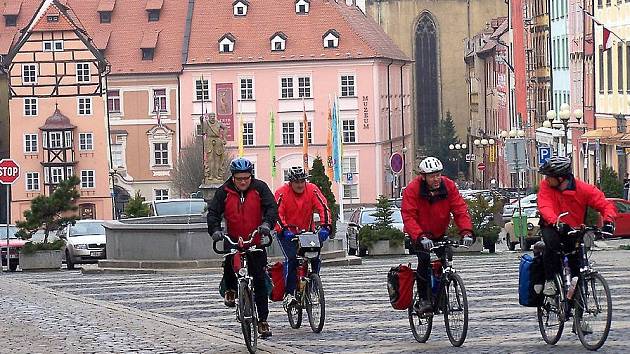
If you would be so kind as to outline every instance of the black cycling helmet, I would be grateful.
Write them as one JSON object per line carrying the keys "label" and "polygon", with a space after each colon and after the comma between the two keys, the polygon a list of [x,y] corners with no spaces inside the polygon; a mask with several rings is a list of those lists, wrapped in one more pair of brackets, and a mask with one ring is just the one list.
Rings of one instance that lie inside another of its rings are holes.
{"label": "black cycling helmet", "polygon": [[288,180],[291,182],[302,181],[308,179],[310,176],[305,172],[303,167],[301,166],[294,166],[289,169],[288,174]]}
{"label": "black cycling helmet", "polygon": [[230,169],[232,176],[236,173],[246,172],[253,173],[253,166],[252,162],[244,158],[235,158],[230,164]]}
{"label": "black cycling helmet", "polygon": [[544,175],[552,177],[565,177],[571,174],[571,159],[567,157],[553,156],[544,163],[540,167],[538,172]]}

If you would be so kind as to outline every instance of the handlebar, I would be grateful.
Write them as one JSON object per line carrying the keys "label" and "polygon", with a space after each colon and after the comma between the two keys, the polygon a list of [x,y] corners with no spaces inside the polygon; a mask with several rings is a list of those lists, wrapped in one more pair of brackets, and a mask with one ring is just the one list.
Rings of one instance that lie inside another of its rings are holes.
{"label": "handlebar", "polygon": [[469,246],[467,246],[463,245],[460,241],[456,241],[446,238],[445,238],[441,241],[437,241],[433,242],[433,247],[431,247],[431,250],[433,250],[441,248],[449,245],[455,247],[455,248],[460,247],[469,248]]}
{"label": "handlebar", "polygon": [[[239,236],[238,241],[234,242],[228,235],[224,235],[223,241],[237,247],[235,248],[242,251],[260,251],[265,248],[271,246],[273,239],[270,234],[267,243],[263,243],[259,245],[258,249],[254,243],[255,236],[259,235],[257,230],[256,230],[250,234],[249,240],[244,240],[242,236]],[[217,243],[220,241],[213,241],[213,250],[218,254],[228,254],[233,252],[233,250],[221,250],[217,249]],[[260,240],[262,240],[263,235]]]}

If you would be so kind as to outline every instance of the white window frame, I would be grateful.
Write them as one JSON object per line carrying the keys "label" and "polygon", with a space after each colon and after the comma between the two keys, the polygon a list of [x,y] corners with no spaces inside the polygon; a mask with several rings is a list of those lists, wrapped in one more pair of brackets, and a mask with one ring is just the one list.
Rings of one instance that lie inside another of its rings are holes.
{"label": "white window frame", "polygon": [[34,97],[26,97],[28,98],[24,98],[24,116],[30,116],[28,117],[37,116],[38,114],[38,99]]}
{"label": "white window frame", "polygon": [[292,99],[296,96],[294,94],[295,88],[295,82],[294,78],[289,76],[285,76],[280,78],[280,98],[283,99]]}
{"label": "white window frame", "polygon": [[[338,48],[339,46],[339,37],[337,37],[334,33],[330,32],[323,39],[323,47],[326,48]],[[330,41],[332,41],[332,46],[330,42]]]}
{"label": "white window frame", "polygon": [[[353,143],[357,142],[357,137],[356,120],[354,119],[342,119],[342,129],[343,143]],[[352,140],[348,139],[346,139],[346,132],[349,136],[350,134],[354,135]],[[349,124],[347,126],[346,123],[351,123],[352,127],[352,129],[347,129],[345,128],[349,128]]]}
{"label": "white window frame", "polygon": [[92,97],[77,97],[77,114],[83,116],[93,115],[92,114]]}
{"label": "white window frame", "polygon": [[[170,166],[170,146],[169,142],[161,141],[155,141],[157,142],[152,142],[152,166],[159,167]],[[164,150],[157,150],[156,148],[156,144],[162,144],[166,145],[166,149]],[[164,162],[165,159],[167,163],[158,163],[158,159],[156,155],[156,154],[160,153],[161,154],[160,158],[160,162]],[[166,154],[166,158],[162,155]]]}
{"label": "white window frame", "polygon": [[[297,145],[297,143],[295,137],[296,133],[295,124],[297,122],[291,121],[284,121],[286,122],[281,122],[280,127],[281,125],[281,131],[282,145]],[[285,126],[287,130],[286,134],[285,132]],[[285,134],[287,138],[285,142]],[[292,142],[289,140],[293,140]]]}
{"label": "white window frame", "polygon": [[94,134],[91,132],[87,132],[85,133],[80,133],[79,136],[79,150],[82,151],[93,151],[94,149]]}
{"label": "white window frame", "polygon": [[359,168],[358,163],[358,156],[344,156],[342,160],[342,172],[343,174],[352,173],[358,173]]}
{"label": "white window frame", "polygon": [[62,167],[51,167],[50,170],[50,183],[53,184],[59,184],[64,178],[64,168]]}
{"label": "white window frame", "polygon": [[[243,122],[243,138],[242,136],[243,142],[243,146],[255,146],[256,142],[255,135],[255,122],[253,121],[245,121],[247,122]],[[246,139],[246,135],[251,138],[251,144],[248,143]],[[250,134],[247,130],[247,126],[251,126],[251,132]]]}
{"label": "white window frame", "polygon": [[[169,92],[168,88],[153,88],[152,90],[153,104],[150,109],[150,110],[152,114],[156,114],[157,112],[155,110],[156,104],[156,100],[159,100],[159,110],[160,114],[165,113],[169,114]],[[164,90],[164,96],[156,94],[156,91],[162,91],[160,90]],[[164,102],[164,108],[162,105],[162,99]]]}
{"label": "white window frame", "polygon": [[64,131],[64,148],[72,148],[73,146],[73,136],[71,131]]}
{"label": "white window frame", "polygon": [[90,63],[80,62],[81,63],[76,63],[76,81],[79,83],[87,83],[91,82],[91,76]]}
{"label": "white window frame", "polygon": [[[252,77],[240,77],[239,80],[239,99],[243,101],[251,101],[255,100],[255,85],[254,78]],[[247,86],[248,84],[252,86],[250,87],[245,87],[244,89],[244,84]],[[243,96],[244,92],[246,96],[244,99]],[[248,80],[252,82],[248,83],[247,83]]]}
{"label": "white window frame", "polygon": [[[357,183],[343,183],[343,199],[359,199],[359,184]],[[349,190],[350,196],[346,196],[346,189],[348,189]],[[354,195],[352,194],[353,190],[356,191]]]}
{"label": "white window frame", "polygon": [[[340,97],[357,97],[356,86],[357,88],[356,81],[356,75],[354,74],[343,74],[341,75],[340,76]],[[350,77],[352,81],[352,85],[348,85],[349,79]],[[344,87],[346,91],[345,95],[344,93]],[[344,85],[344,77],[346,82]]]}
{"label": "white window frame", "polygon": [[[279,95],[280,99],[313,99],[313,81],[311,75],[296,75],[290,76],[286,75],[280,77],[279,84],[279,88],[280,90]],[[301,80],[306,79],[308,80],[308,85],[301,85]],[[290,82],[293,84],[289,85],[283,86],[283,80],[288,80],[285,82]],[[304,95],[300,90],[308,90],[308,95]]]}
{"label": "white window frame", "polygon": [[[37,84],[38,75],[37,64],[22,64],[22,84]],[[28,77],[27,74],[27,70],[28,72]]]}
{"label": "white window frame", "polygon": [[[303,145],[303,132],[302,130],[303,120],[296,120],[294,121],[288,120],[286,121],[281,121],[280,128],[281,126],[281,131],[282,145],[287,145],[291,146],[296,145]],[[313,122],[308,118],[309,132],[309,144],[312,144],[313,140]],[[285,126],[288,130],[292,130],[292,132],[285,132]],[[285,135],[287,138],[288,143],[285,143]],[[290,142],[291,139],[294,142]]]}
{"label": "white window frame", "polygon": [[[313,125],[311,121],[307,119],[308,131],[308,135],[307,140],[308,138],[308,143],[311,144],[313,143],[313,128],[312,130]],[[298,132],[299,136],[298,141],[299,145],[303,145],[303,120],[298,121]]]}
{"label": "white window frame", "polygon": [[[108,109],[110,113],[121,113],[122,111],[122,97],[121,90],[119,89],[111,89],[109,90],[108,91],[107,99],[108,105]],[[114,110],[114,103],[117,102],[118,104],[118,110]],[[115,92],[118,94],[115,96],[110,95],[110,92]],[[112,109],[109,108],[110,102],[111,102]]]}
{"label": "white window frame", "polygon": [[[48,132],[48,137],[47,146],[45,147],[52,149],[62,149],[64,144],[64,138],[62,132],[58,131]],[[56,142],[58,144],[52,144]]]}
{"label": "white window frame", "polygon": [[[248,10],[248,6],[242,2],[238,1],[234,6],[233,11],[234,16],[246,16]],[[242,13],[238,13],[238,8],[242,9]]]}
{"label": "white window frame", "polygon": [[127,142],[122,142],[118,141],[116,142],[111,144],[112,156],[112,164],[114,168],[116,168],[120,167],[126,169],[125,153],[126,143]]}
{"label": "white window frame", "polygon": [[[46,40],[48,41],[43,41],[43,52],[59,52],[64,50],[64,44],[63,40]],[[47,50],[47,45],[49,45],[49,47]]]}
{"label": "white window frame", "polygon": [[[298,93],[297,97],[299,98],[303,98],[308,99],[313,98],[313,95],[312,80],[311,76],[298,76],[296,82],[297,80],[297,93]],[[301,85],[301,80],[305,81],[303,82],[308,82],[308,85]],[[306,95],[299,90],[304,90],[304,91],[308,90],[308,95]]]}
{"label": "white window frame", "polygon": [[29,192],[35,192],[40,190],[40,181],[39,172],[27,172],[25,175],[25,190]]}
{"label": "white window frame", "polygon": [[[164,200],[168,200],[170,197],[170,190],[167,188],[158,188],[153,190],[153,194],[154,198],[155,201]],[[163,192],[165,191],[166,193],[164,194]]]}
{"label": "white window frame", "polygon": [[[226,37],[219,42],[219,52],[222,53],[232,53],[234,50],[235,42]],[[224,45],[228,45],[228,47],[226,51]]]}
{"label": "white window frame", "polygon": [[36,154],[39,152],[38,145],[38,134],[24,134],[24,153],[27,154]]}
{"label": "white window frame", "polygon": [[[286,40],[281,37],[280,35],[277,35],[273,37],[271,41],[271,51],[284,51],[286,47]],[[276,47],[276,44],[279,44],[279,47]]]}
{"label": "white window frame", "polygon": [[[209,79],[205,78],[203,80],[200,78],[196,78],[195,81],[194,91],[195,93],[195,101],[201,102],[203,100],[204,101],[210,101],[210,83]],[[201,83],[201,88],[197,86]],[[202,99],[200,97],[200,96],[204,98]]]}
{"label": "white window frame", "polygon": [[[308,14],[310,9],[310,5],[308,1],[302,0],[300,0],[295,3],[295,10],[296,14]],[[300,7],[303,6],[304,6],[304,11],[300,11]]]}
{"label": "white window frame", "polygon": [[81,170],[81,188],[84,189],[94,189],[96,180],[95,175],[95,170]]}

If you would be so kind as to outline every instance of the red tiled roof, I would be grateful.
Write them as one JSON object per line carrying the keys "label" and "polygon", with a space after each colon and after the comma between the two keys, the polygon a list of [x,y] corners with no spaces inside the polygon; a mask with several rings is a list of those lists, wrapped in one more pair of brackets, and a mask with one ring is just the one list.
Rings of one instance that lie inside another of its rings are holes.
{"label": "red tiled roof", "polygon": [[[163,0],[147,0],[145,9],[148,10],[158,10],[162,8],[163,4]],[[187,3],[182,1],[182,4],[186,4]]]}
{"label": "red tiled roof", "polygon": [[0,33],[0,55],[4,55],[8,54],[9,51],[13,42],[14,33]]}
{"label": "red tiled roof", "polygon": [[[38,20],[32,28],[32,32],[59,31],[72,31],[76,28],[64,14],[58,9],[54,3],[52,3],[45,12]],[[58,22],[48,22],[48,16],[58,16]]]}
{"label": "red tiled roof", "polygon": [[[311,1],[309,13],[305,15],[295,13],[295,0],[251,0],[246,16],[233,16],[232,0],[195,1],[195,4],[187,64],[206,63],[222,63],[272,61],[287,61],[325,59],[389,58],[403,60],[410,60],[371,18],[365,15],[355,6],[347,6],[344,1],[325,0]],[[282,51],[271,51],[269,36],[281,30],[287,36],[286,49]],[[229,31],[236,39],[233,53],[219,53],[218,40]],[[329,29],[335,29],[340,35],[339,48],[324,48],[322,37]]]}
{"label": "red tiled roof", "polygon": [[102,12],[112,12],[115,6],[116,0],[100,0],[97,9],[97,11]]}
{"label": "red tiled roof", "polygon": [[105,50],[108,46],[109,40],[111,35],[111,31],[107,31],[97,32],[92,38],[94,44],[97,49],[101,50]]}
{"label": "red tiled roof", "polygon": [[159,31],[144,31],[140,46],[141,49],[150,48],[156,48],[157,43],[159,34]]}
{"label": "red tiled roof", "polygon": [[12,15],[16,16],[19,15],[22,3],[22,1],[20,0],[16,0],[18,1],[13,0],[13,1],[8,3],[4,9],[3,14],[3,15],[7,16],[8,15]]}
{"label": "red tiled roof", "polygon": [[48,131],[52,130],[73,129],[77,127],[71,123],[68,117],[64,115],[60,112],[57,107],[55,111],[51,116],[47,118],[44,125],[39,128],[41,130]]}

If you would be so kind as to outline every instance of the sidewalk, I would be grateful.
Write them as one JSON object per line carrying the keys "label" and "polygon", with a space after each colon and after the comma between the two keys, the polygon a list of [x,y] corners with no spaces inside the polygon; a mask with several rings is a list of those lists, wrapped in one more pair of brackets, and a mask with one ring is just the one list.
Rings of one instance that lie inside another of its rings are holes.
{"label": "sidewalk", "polygon": [[[208,325],[202,325],[116,304],[77,296],[33,285],[14,279],[4,273],[0,279],[0,332],[1,344],[0,353],[122,353],[126,352],[147,353],[242,353],[247,352],[241,335]],[[305,353],[300,350],[274,343],[273,337],[269,340],[259,340],[259,353]]]}

